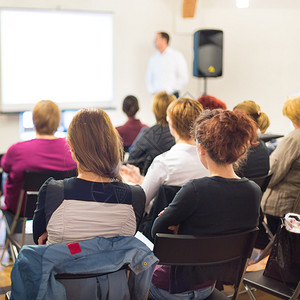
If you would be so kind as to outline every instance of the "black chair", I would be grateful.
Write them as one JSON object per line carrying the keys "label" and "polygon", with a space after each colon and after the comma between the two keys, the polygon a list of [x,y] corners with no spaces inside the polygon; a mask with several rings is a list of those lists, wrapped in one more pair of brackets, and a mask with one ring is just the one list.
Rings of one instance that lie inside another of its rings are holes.
{"label": "black chair", "polygon": [[[224,235],[198,237],[189,235],[178,235],[157,233],[154,248],[154,253],[159,259],[159,264],[171,265],[170,275],[170,279],[175,277],[176,271],[183,266],[197,266],[199,269],[198,283],[204,282],[210,280],[215,280],[234,285],[234,294],[231,299],[235,300],[239,293],[249,258],[250,258],[258,231],[258,227],[254,229],[239,233]],[[213,292],[207,299],[209,300],[220,299],[227,299],[229,298],[215,288]],[[173,283],[170,280],[170,285]]]}
{"label": "black chair", "polygon": [[256,184],[260,186],[262,193],[264,193],[267,188],[268,185],[271,179],[273,174],[270,172],[266,175],[262,176],[253,178],[249,178],[249,180],[251,180],[255,182]]}
{"label": "black chair", "polygon": [[267,277],[263,275],[264,270],[260,270],[262,271],[257,271],[248,273],[244,276],[243,283],[248,294],[252,300],[256,300],[255,296],[251,290],[251,288],[254,288],[282,299],[291,300],[295,300],[299,298],[300,292],[300,278],[297,287],[288,286],[284,283],[274,279]]}
{"label": "black chair", "polygon": [[[0,196],[2,196],[3,192],[2,182],[3,178],[3,170],[0,166]],[[1,160],[4,154],[2,152],[0,155],[0,163],[1,161]]]}
{"label": "black chair", "polygon": [[[20,192],[18,204],[17,209],[15,213],[5,210],[1,208],[4,217],[6,228],[6,233],[7,237],[4,249],[1,256],[0,260],[1,264],[6,250],[10,247],[13,261],[15,261],[18,254],[23,245],[28,244],[34,244],[32,234],[26,234],[25,229],[26,221],[32,219],[34,213],[38,192],[43,183],[49,178],[52,177],[57,180],[64,179],[64,178],[73,177],[77,175],[77,168],[72,170],[60,171],[54,170],[38,171],[34,171],[26,170],[24,173],[22,188]],[[23,223],[22,229],[22,233],[16,233],[15,230],[19,222]],[[10,227],[7,221],[8,214],[13,220],[13,221]],[[22,207],[25,207],[24,212],[22,215]]]}
{"label": "black chair", "polygon": [[260,134],[260,139],[264,141],[266,143],[272,140],[280,138],[284,136],[285,135],[277,134],[262,134],[261,136]]}
{"label": "black chair", "polygon": [[162,185],[159,189],[159,190],[153,203],[150,211],[149,214],[143,217],[141,224],[139,227],[139,231],[141,231],[151,242],[155,242],[151,234],[152,225],[160,212],[171,203],[176,194],[181,188],[181,186]]}

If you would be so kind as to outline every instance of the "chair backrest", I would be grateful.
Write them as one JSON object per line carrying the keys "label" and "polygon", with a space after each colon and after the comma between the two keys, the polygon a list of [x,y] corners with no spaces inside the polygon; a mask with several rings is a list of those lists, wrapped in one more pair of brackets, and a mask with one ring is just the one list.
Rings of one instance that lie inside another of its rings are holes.
{"label": "chair backrest", "polygon": [[[3,176],[3,171],[1,167],[0,168],[0,196],[1,196],[3,192],[2,185],[2,176],[3,178],[2,174]],[[0,163],[1,161],[1,160],[4,154],[2,153],[0,153]]]}
{"label": "chair backrest", "polygon": [[[240,288],[242,279],[245,271],[247,262],[251,255],[259,228],[254,229],[242,232],[227,235],[205,236],[200,237],[188,235],[179,235],[156,233],[156,240],[154,246],[154,253],[159,259],[159,264],[171,265],[170,278],[175,276],[176,268],[183,266],[198,266],[201,273],[200,277],[202,282],[209,280],[218,280],[230,283],[235,285],[235,293],[233,298],[234,300]],[[231,275],[227,267],[230,267],[233,272]],[[201,272],[201,267],[205,268],[205,271]]]}
{"label": "chair backrest", "polygon": [[73,169],[71,170],[62,171],[54,170],[41,171],[37,171],[25,170],[24,175],[23,184],[20,197],[24,197],[24,193],[26,193],[26,198],[22,201],[25,201],[24,205],[25,205],[24,215],[23,216],[29,219],[32,219],[36,205],[38,193],[39,189],[48,178],[52,177],[57,180],[60,180],[66,178],[77,176],[77,169]]}
{"label": "chair backrest", "polygon": [[151,231],[154,221],[157,217],[160,212],[171,203],[176,194],[181,188],[181,186],[162,185],[159,189],[151,208],[149,214],[144,217],[139,228],[139,232],[140,230],[150,241],[154,242],[154,240],[151,235]]}
{"label": "chair backrest", "polygon": [[262,176],[253,178],[249,178],[249,180],[251,180],[255,182],[256,184],[260,186],[262,193],[264,193],[267,188],[273,174],[270,172],[266,175]]}
{"label": "chair backrest", "polygon": [[71,170],[61,171],[55,170],[35,171],[27,170],[24,172],[23,185],[23,189],[27,191],[38,191],[43,184],[48,178],[52,177],[57,180],[60,180],[66,178],[77,176],[77,169],[73,169]]}

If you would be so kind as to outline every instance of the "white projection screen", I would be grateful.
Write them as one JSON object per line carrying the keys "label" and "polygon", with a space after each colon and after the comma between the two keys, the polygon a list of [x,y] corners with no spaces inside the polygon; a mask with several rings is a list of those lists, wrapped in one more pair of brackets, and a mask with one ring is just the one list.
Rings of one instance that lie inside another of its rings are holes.
{"label": "white projection screen", "polygon": [[57,103],[61,109],[77,109],[90,106],[107,107],[112,106],[113,92],[113,16],[109,13],[30,9],[5,9],[0,9],[1,65],[1,112],[19,112],[32,109],[35,103],[41,100],[51,100]]}

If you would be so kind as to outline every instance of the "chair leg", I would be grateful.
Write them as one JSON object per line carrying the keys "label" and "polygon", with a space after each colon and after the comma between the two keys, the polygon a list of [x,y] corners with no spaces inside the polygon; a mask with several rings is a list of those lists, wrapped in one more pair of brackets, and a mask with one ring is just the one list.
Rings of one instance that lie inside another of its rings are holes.
{"label": "chair leg", "polygon": [[9,240],[7,239],[5,243],[5,245],[1,256],[0,261],[1,265],[5,266],[7,265],[5,264],[6,265],[3,264],[3,260],[5,253],[7,250],[9,246]]}
{"label": "chair leg", "polygon": [[235,290],[234,294],[231,299],[234,300],[236,300],[240,294],[242,287],[243,283],[243,279],[245,275],[246,269],[248,265],[249,261],[249,258],[248,258],[245,265],[242,276],[241,277],[241,281],[240,279],[239,286],[236,288],[235,286]]}
{"label": "chair leg", "polygon": [[254,295],[249,287],[245,284],[244,283],[245,290],[246,290],[248,294],[251,299],[252,300],[256,300],[256,297],[255,299]]}
{"label": "chair leg", "polygon": [[294,292],[292,298],[291,296],[290,300],[294,300],[298,299],[298,298],[300,294],[300,279],[298,283],[298,284]]}

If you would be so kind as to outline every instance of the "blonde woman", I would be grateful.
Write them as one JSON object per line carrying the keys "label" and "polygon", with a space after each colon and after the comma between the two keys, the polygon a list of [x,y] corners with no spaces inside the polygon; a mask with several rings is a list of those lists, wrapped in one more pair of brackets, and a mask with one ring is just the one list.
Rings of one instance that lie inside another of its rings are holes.
{"label": "blonde woman", "polygon": [[258,104],[251,100],[248,100],[241,103],[234,107],[234,111],[235,110],[243,111],[255,121],[257,131],[259,131],[258,138],[258,143],[250,147],[244,160],[240,161],[236,170],[236,173],[241,177],[253,178],[263,176],[268,174],[270,166],[269,163],[269,153],[263,141],[259,138],[259,134],[265,133],[270,124],[270,120],[266,113],[262,112]]}
{"label": "blonde woman", "polygon": [[145,177],[140,174],[138,169],[131,165],[123,166],[122,171],[122,175],[125,179],[127,181],[142,185],[146,195],[146,203],[147,213],[150,209],[149,203],[156,195],[161,185],[170,185],[181,186],[192,179],[199,178],[206,176],[209,174],[208,172],[198,158],[195,142],[191,135],[191,129],[195,121],[203,110],[202,105],[195,100],[187,98],[180,98],[171,103],[167,110],[170,132],[174,136],[176,143],[170,150],[156,157],[152,163]]}
{"label": "blonde woman", "polygon": [[24,172],[26,170],[38,171],[47,170],[70,170],[76,168],[76,164],[72,158],[69,147],[64,138],[58,138],[54,136],[54,134],[60,123],[60,111],[57,105],[53,102],[49,100],[42,100],[36,104],[33,110],[33,122],[36,132],[36,138],[31,140],[17,143],[11,146],[1,160],[1,166],[6,173],[8,173],[4,188],[5,201],[6,209],[14,213],[16,212],[20,192],[23,180]]}
{"label": "blonde woman", "polygon": [[168,105],[177,98],[173,95],[169,95],[165,92],[160,92],[154,96],[152,109],[156,119],[156,124],[149,128],[143,129],[130,150],[129,154],[128,163],[139,167],[141,174],[144,175],[146,174],[149,167],[155,157],[164,152],[169,150],[175,143],[174,137],[171,135],[166,117]]}
{"label": "blonde woman", "polygon": [[300,190],[300,95],[287,100],[283,107],[283,115],[288,117],[292,122],[295,129],[288,134],[280,143],[270,157],[270,169],[273,174],[267,189],[263,196],[262,203],[263,212],[267,215],[267,223],[274,234],[281,223],[279,219],[287,213],[292,211],[295,201]]}
{"label": "blonde woman", "polygon": [[78,176],[62,180],[50,179],[44,183],[40,191],[33,223],[33,231],[34,241],[39,244],[68,243],[91,239],[96,237],[133,236],[136,232],[137,225],[144,211],[145,197],[143,190],[137,186],[130,186],[120,181],[120,158],[122,154],[122,144],[119,137],[108,116],[103,110],[95,108],[81,110],[75,115],[70,125],[67,138],[73,158],[77,162]]}

